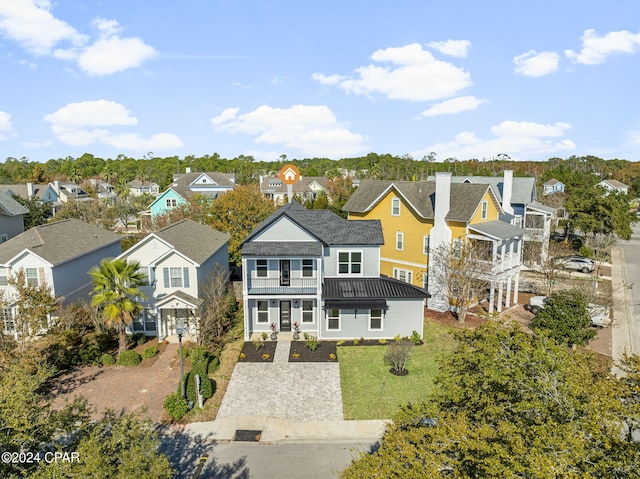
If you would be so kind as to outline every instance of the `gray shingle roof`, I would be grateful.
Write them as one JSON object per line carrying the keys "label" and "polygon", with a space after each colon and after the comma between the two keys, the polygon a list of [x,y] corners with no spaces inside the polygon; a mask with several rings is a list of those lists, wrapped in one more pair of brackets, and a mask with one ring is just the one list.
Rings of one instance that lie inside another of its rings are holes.
{"label": "gray shingle roof", "polygon": [[[410,202],[421,217],[431,220],[434,216],[435,190],[435,181],[418,182],[374,180],[363,180],[358,188],[344,206],[343,210],[350,212],[358,212],[363,213],[369,211],[381,199],[384,192],[392,187]],[[490,186],[486,184],[474,184],[452,183],[450,193],[450,210],[446,216],[446,220],[467,222],[471,219],[486,192]]]}
{"label": "gray shingle roof", "polygon": [[54,265],[62,263],[73,258],[81,256],[95,250],[121,241],[120,235],[75,219],[65,220],[34,227],[0,245],[0,264],[5,264],[12,258],[24,250],[27,249]]}
{"label": "gray shingle roof", "polygon": [[523,236],[526,232],[524,229],[499,220],[469,225],[469,229],[476,231],[493,238],[500,239],[507,239],[519,236]]}
{"label": "gray shingle roof", "polygon": [[[314,191],[309,188],[310,183],[317,182],[321,187],[326,188],[327,177],[313,177],[312,176],[299,178],[301,179],[293,185],[293,193],[306,193]],[[263,177],[260,186],[261,191],[274,193],[276,192],[281,193],[285,193],[288,191],[287,186],[278,177]]]}
{"label": "gray shingle roof", "polygon": [[258,225],[250,235],[245,239],[243,243],[249,242],[263,230],[281,217],[287,217],[326,245],[379,245],[384,244],[381,224],[379,220],[348,221],[329,210],[308,210],[294,200],[279,209]]}
{"label": "gray shingle roof", "polygon": [[[0,191],[8,192],[25,199],[29,199],[28,188],[26,184],[0,184]],[[44,194],[49,186],[49,184],[33,184],[33,192],[35,197],[39,199],[43,198]]]}
{"label": "gray shingle roof", "polygon": [[338,299],[357,298],[380,299],[407,298],[424,298],[430,296],[428,292],[423,289],[401,281],[383,276],[378,278],[325,278],[322,293],[323,299]]}
{"label": "gray shingle roof", "polygon": [[554,178],[551,179],[543,183],[544,186],[551,186],[557,184],[564,184],[558,180]]}
{"label": "gray shingle roof", "polygon": [[200,264],[210,257],[224,245],[228,242],[230,236],[226,233],[215,230],[205,225],[200,224],[190,219],[183,219],[152,234],[170,244],[175,250],[196,262]]}
{"label": "gray shingle roof", "polygon": [[317,242],[266,242],[260,241],[258,242],[248,242],[243,244],[242,251],[242,255],[277,256],[321,256],[323,249],[321,243]]}
{"label": "gray shingle roof", "polygon": [[29,211],[25,206],[13,199],[9,193],[0,192],[0,213],[9,216],[14,216],[27,214]]}
{"label": "gray shingle roof", "polygon": [[[235,187],[236,186],[234,182],[230,180],[230,174],[215,172],[190,172],[176,177],[174,181],[174,185],[181,186],[188,186],[192,183],[203,174],[207,175],[207,176],[217,184],[221,186]],[[206,187],[206,184],[202,185]]]}
{"label": "gray shingle roof", "polygon": [[[512,194],[511,203],[526,205],[536,199],[535,177],[513,177]],[[460,183],[468,181],[474,184],[488,184],[493,186],[495,192],[499,202],[502,204],[502,199],[504,176],[493,177],[487,176],[451,176],[451,183]],[[430,181],[435,179],[435,177],[429,177],[428,180]]]}

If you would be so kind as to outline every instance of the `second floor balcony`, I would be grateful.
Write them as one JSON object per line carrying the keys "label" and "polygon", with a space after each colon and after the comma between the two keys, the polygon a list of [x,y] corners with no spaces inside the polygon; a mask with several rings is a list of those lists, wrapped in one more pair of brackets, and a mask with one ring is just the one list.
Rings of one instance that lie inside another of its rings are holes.
{"label": "second floor balcony", "polygon": [[320,282],[318,278],[284,278],[247,278],[247,290],[249,295],[257,295],[272,294],[276,295],[301,294],[316,294],[320,288]]}

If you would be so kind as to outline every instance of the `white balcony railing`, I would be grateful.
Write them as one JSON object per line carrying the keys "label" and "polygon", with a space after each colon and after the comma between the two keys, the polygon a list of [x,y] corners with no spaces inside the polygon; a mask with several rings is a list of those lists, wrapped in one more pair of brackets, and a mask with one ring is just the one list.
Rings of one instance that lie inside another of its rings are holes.
{"label": "white balcony railing", "polygon": [[249,294],[315,294],[319,288],[319,278],[290,278],[284,281],[278,278],[249,278],[247,281],[247,289]]}

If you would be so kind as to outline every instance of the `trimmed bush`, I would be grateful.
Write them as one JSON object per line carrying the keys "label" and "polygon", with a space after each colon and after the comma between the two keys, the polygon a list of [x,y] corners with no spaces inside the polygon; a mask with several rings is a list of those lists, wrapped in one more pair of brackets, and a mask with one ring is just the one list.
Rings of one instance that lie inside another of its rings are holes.
{"label": "trimmed bush", "polygon": [[159,349],[157,345],[151,345],[144,349],[143,353],[142,354],[142,358],[150,358],[154,357],[159,353]]}
{"label": "trimmed bush", "polygon": [[85,365],[89,365],[98,364],[102,352],[99,347],[95,342],[89,342],[80,349],[79,354],[81,364]]}
{"label": "trimmed bush", "polygon": [[191,350],[190,355],[191,361],[193,365],[200,363],[207,362],[210,356],[210,354],[205,346],[194,346]]}
{"label": "trimmed bush", "polygon": [[176,420],[181,420],[188,411],[188,405],[186,400],[181,396],[180,392],[176,392],[171,394],[166,397],[164,403],[164,407],[167,412],[169,416]]}
{"label": "trimmed bush", "polygon": [[[201,381],[201,394],[205,400],[213,396],[215,389],[215,384],[213,380],[208,377],[207,369],[207,363],[199,363],[194,366],[190,372],[186,373],[184,377],[185,385],[185,391],[187,399],[197,405],[197,399],[195,385],[195,376],[199,374]],[[180,393],[180,385],[178,385],[178,393]],[[217,368],[217,357],[215,365]]]}
{"label": "trimmed bush", "polygon": [[139,364],[142,359],[139,353],[134,350],[126,350],[119,354],[117,361],[117,364],[123,366],[135,366]]}
{"label": "trimmed bush", "polygon": [[115,360],[112,355],[106,353],[101,355],[100,360],[101,364],[104,366],[109,366],[115,364]]}
{"label": "trimmed bush", "polygon": [[131,339],[137,346],[141,345],[145,343],[147,339],[145,334],[140,332],[136,332],[131,335]]}

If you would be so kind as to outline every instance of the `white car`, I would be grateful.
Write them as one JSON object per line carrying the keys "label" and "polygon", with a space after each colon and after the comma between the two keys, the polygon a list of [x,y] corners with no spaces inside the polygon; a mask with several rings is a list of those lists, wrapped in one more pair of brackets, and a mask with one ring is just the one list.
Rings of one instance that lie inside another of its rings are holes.
{"label": "white car", "polygon": [[595,271],[595,265],[594,261],[588,258],[581,256],[568,256],[570,257],[560,258],[556,259],[555,261],[558,266],[564,269],[571,269],[579,271],[585,273],[589,273]]}
{"label": "white car", "polygon": [[[605,327],[611,322],[610,311],[609,307],[591,303],[587,304],[587,309],[591,318],[591,325],[599,327]],[[536,314],[545,307],[547,296],[534,296],[530,298],[529,302],[524,308],[534,314]]]}

